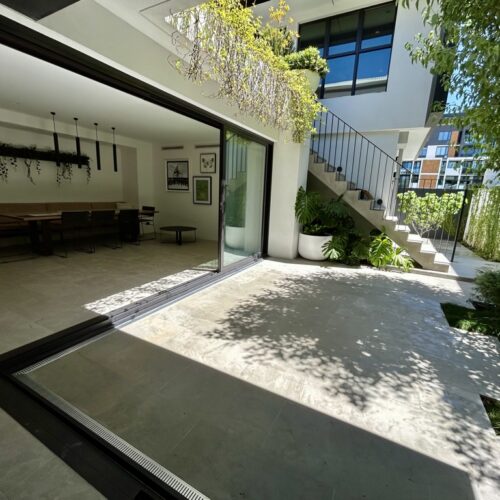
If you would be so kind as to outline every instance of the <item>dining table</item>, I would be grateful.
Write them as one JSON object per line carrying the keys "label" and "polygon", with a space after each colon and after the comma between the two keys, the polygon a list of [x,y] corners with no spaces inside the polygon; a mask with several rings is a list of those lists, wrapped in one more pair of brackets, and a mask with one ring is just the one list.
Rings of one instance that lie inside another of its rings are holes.
{"label": "dining table", "polygon": [[30,238],[33,251],[41,255],[53,255],[53,247],[50,226],[51,222],[61,220],[61,212],[40,212],[38,213],[12,213],[0,214],[0,215],[27,223],[29,226]]}

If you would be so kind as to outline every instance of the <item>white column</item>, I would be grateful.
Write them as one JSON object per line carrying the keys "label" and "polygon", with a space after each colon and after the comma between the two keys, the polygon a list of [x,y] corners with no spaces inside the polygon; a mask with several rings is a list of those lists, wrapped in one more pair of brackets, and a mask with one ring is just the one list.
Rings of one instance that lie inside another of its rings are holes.
{"label": "white column", "polygon": [[301,185],[306,187],[309,156],[309,140],[304,144],[298,144],[282,139],[274,145],[270,216],[268,254],[272,257],[288,259],[294,259],[297,255],[297,250],[299,226],[295,218],[294,207],[297,191]]}

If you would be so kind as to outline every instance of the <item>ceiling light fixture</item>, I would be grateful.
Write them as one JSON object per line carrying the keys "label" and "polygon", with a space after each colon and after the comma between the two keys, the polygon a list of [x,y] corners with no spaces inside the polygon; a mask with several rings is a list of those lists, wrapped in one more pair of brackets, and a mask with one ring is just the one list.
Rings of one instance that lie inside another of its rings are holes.
{"label": "ceiling light fixture", "polygon": [[56,158],[56,166],[60,166],[59,154],[60,152],[59,148],[58,135],[56,131],[55,117],[56,113],[52,111],[51,112],[53,123],[53,135],[54,147]]}
{"label": "ceiling light fixture", "polygon": [[81,168],[82,164],[81,163],[81,148],[79,135],[78,130],[78,118],[74,116],[75,126],[75,130],[76,132],[75,139],[77,156],[78,168]]}
{"label": "ceiling light fixture", "polygon": [[117,172],[118,170],[117,159],[117,150],[115,140],[115,127],[110,127],[112,128],[113,140],[113,158],[114,172]]}
{"label": "ceiling light fixture", "polygon": [[101,170],[100,148],[100,144],[98,138],[98,123],[94,123],[95,128],[96,142],[95,141],[96,149],[96,156],[97,170]]}

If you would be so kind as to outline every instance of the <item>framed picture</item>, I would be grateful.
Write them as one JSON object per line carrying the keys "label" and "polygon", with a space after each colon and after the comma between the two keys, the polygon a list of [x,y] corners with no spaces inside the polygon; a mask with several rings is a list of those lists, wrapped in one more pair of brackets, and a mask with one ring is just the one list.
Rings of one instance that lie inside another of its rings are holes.
{"label": "framed picture", "polygon": [[189,164],[188,160],[166,160],[166,187],[167,191],[189,191]]}
{"label": "framed picture", "polygon": [[195,204],[212,205],[212,178],[208,176],[193,176],[193,203]]}
{"label": "framed picture", "polygon": [[216,153],[200,153],[200,173],[209,174],[216,174]]}

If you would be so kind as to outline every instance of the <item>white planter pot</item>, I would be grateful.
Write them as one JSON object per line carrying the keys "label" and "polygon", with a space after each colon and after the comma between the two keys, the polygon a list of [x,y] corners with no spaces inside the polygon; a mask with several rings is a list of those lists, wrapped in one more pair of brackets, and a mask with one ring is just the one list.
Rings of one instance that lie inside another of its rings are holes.
{"label": "white planter pot", "polygon": [[243,249],[245,240],[245,228],[243,227],[225,226],[225,245],[234,249]]}
{"label": "white planter pot", "polygon": [[309,82],[311,90],[315,93],[319,85],[321,78],[319,74],[310,70],[306,69],[307,70],[303,70],[303,71]]}
{"label": "white planter pot", "polygon": [[322,246],[331,239],[331,236],[316,236],[306,235],[302,233],[299,233],[298,248],[299,255],[304,258],[309,260],[320,261],[326,260],[326,257],[323,255]]}

